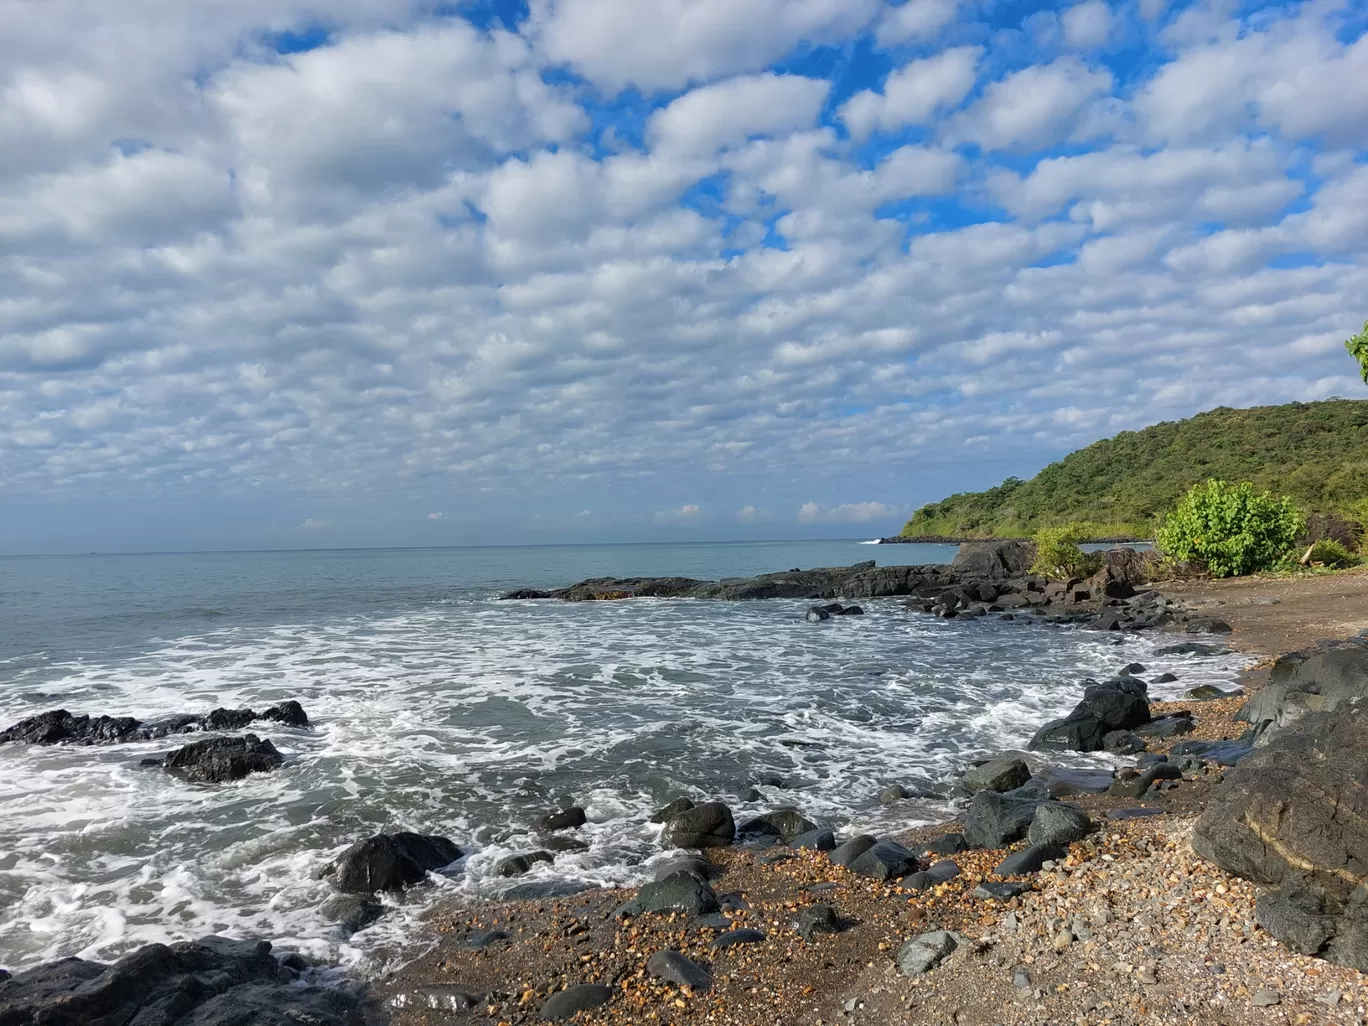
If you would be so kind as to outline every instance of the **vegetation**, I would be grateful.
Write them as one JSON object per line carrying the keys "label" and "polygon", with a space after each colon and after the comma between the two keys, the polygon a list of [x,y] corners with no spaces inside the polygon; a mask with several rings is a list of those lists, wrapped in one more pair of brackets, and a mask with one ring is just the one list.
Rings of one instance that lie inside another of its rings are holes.
{"label": "vegetation", "polygon": [[1089,537],[1083,525],[1071,524],[1059,528],[1044,528],[1036,534],[1037,556],[1030,570],[1032,574],[1056,579],[1083,578],[1097,572],[1103,561],[1101,553],[1084,553],[1078,545]]}
{"label": "vegetation", "polygon": [[1360,565],[1363,560],[1339,542],[1332,539],[1322,539],[1311,546],[1305,561],[1312,566],[1321,566],[1333,569],[1342,569]]}
{"label": "vegetation", "polygon": [[1362,331],[1345,342],[1346,347],[1351,355],[1359,362],[1364,381],[1368,384],[1368,321],[1366,321]]}
{"label": "vegetation", "polygon": [[1173,508],[1192,487],[1212,478],[1252,482],[1256,491],[1272,490],[1288,496],[1306,513],[1334,513],[1354,519],[1355,504],[1368,501],[1368,400],[1336,400],[1245,409],[1219,408],[1183,421],[1166,422],[1095,443],[1045,468],[1028,482],[1012,478],[987,491],[957,494],[917,511],[902,531],[908,537],[939,536],[960,538],[1031,537],[1043,528],[1075,524],[1085,537],[1096,539],[1152,538],[1158,516]]}
{"label": "vegetation", "polygon": [[1235,576],[1273,569],[1283,563],[1305,528],[1305,518],[1289,497],[1256,492],[1250,482],[1234,485],[1213,478],[1203,485],[1194,486],[1173,511],[1164,518],[1157,537],[1159,548],[1172,561],[1201,564],[1215,577]]}

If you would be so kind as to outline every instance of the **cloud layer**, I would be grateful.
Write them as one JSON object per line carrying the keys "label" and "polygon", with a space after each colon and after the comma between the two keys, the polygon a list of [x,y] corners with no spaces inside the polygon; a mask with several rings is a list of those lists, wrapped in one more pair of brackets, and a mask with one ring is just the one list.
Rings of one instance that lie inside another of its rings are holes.
{"label": "cloud layer", "polygon": [[465,524],[637,523],[667,531],[698,524],[886,524],[950,487],[982,486],[1103,435],[1211,407],[1362,394],[1341,344],[1368,312],[1368,42],[1362,10],[1328,2],[1262,9],[1243,19],[1224,3],[1116,5],[1094,0],[1018,21],[946,0],[543,0],[456,17],[398,0],[341,0],[326,9],[295,3],[135,0],[112,6],[53,0],[41,12],[0,0],[0,480],[23,509],[0,518],[0,530],[20,539],[51,505],[112,502],[132,517],[174,502],[231,501],[242,524],[294,523],[319,536],[364,508],[439,531]]}

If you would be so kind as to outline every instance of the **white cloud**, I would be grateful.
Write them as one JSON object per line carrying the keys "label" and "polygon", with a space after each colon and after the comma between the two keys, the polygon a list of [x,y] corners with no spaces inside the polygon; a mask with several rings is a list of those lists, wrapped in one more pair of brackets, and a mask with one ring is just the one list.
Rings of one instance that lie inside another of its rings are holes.
{"label": "white cloud", "polygon": [[769,519],[769,514],[753,505],[747,505],[740,508],[736,514],[736,519],[742,523],[753,523]]}
{"label": "white cloud", "polygon": [[1042,149],[1069,138],[1080,123],[1086,107],[1098,97],[1108,94],[1112,87],[1112,75],[1105,69],[1088,67],[1074,57],[1062,57],[1047,65],[1029,66],[989,85],[980,100],[956,119],[950,136],[951,140],[975,142],[986,150],[1019,150]]}
{"label": "white cloud", "polygon": [[709,155],[721,148],[738,145],[753,137],[791,132],[814,124],[830,88],[829,81],[790,75],[764,74],[737,78],[692,90],[651,116],[647,125],[647,136],[653,148],[672,157],[690,154]]}
{"label": "white cloud", "polygon": [[659,524],[674,524],[691,522],[700,519],[703,514],[703,509],[700,505],[692,504],[685,504],[677,508],[658,511],[654,514],[654,521]]}
{"label": "white cloud", "polygon": [[930,58],[914,61],[892,73],[885,83],[882,94],[867,90],[855,95],[841,107],[839,114],[854,138],[862,140],[875,130],[892,130],[905,125],[926,124],[938,114],[958,107],[975,83],[977,65],[983,49],[974,45],[950,49]]}
{"label": "white cloud", "polygon": [[427,519],[431,521],[439,521],[445,519],[445,514],[442,512],[432,512],[427,515]]}
{"label": "white cloud", "polygon": [[1065,40],[1071,46],[1083,49],[1095,49],[1103,46],[1109,41],[1114,25],[1114,15],[1109,5],[1103,0],[1087,0],[1066,10],[1061,19]]}
{"label": "white cloud", "polygon": [[800,523],[868,523],[874,521],[896,518],[900,515],[898,508],[879,502],[846,503],[835,506],[826,506],[809,501],[799,508],[797,518]]}
{"label": "white cloud", "polygon": [[879,45],[885,48],[911,42],[933,38],[956,18],[956,0],[907,0],[900,5],[887,7],[879,21],[876,30],[876,38]]}

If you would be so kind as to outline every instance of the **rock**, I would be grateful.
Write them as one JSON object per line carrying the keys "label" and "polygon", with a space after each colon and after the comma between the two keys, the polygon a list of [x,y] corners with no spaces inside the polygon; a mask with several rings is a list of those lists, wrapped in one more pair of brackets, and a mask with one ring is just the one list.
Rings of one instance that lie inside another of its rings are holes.
{"label": "rock", "polygon": [[928,853],[942,855],[952,855],[971,850],[971,846],[962,833],[955,832],[946,834],[926,844],[923,850]]}
{"label": "rock", "polygon": [[507,932],[499,930],[491,931],[478,931],[467,936],[464,945],[467,949],[476,950],[485,950],[497,944],[511,942],[512,938]]}
{"label": "rock", "polygon": [[848,867],[851,872],[877,880],[886,881],[899,879],[915,871],[918,864],[917,856],[900,844],[890,840],[880,840],[853,860]]}
{"label": "rock", "polygon": [[1109,789],[1108,794],[1124,797],[1138,798],[1145,794],[1156,782],[1164,780],[1180,780],[1182,776],[1181,770],[1176,766],[1165,762],[1150,766],[1145,771],[1134,776],[1118,776]]}
{"label": "rock", "polygon": [[554,994],[541,1005],[540,1014],[543,1019],[552,1020],[560,1020],[569,1019],[579,1012],[586,1011],[608,1004],[614,994],[610,987],[597,984],[576,984]]}
{"label": "rock", "polygon": [[493,874],[500,877],[510,877],[519,876],[527,873],[537,864],[553,862],[554,856],[549,852],[540,850],[527,853],[509,856],[499,860],[493,867]]}
{"label": "rock", "polygon": [[383,905],[367,896],[344,894],[334,896],[324,903],[321,910],[326,918],[340,927],[349,935],[358,932],[377,920],[383,915],[385,910]]}
{"label": "rock", "polygon": [[980,900],[1006,901],[1019,896],[1032,889],[1031,885],[1027,883],[1003,881],[984,881],[974,888],[970,896]]}
{"label": "rock", "polygon": [[427,872],[445,868],[462,857],[462,850],[446,838],[403,832],[391,835],[380,834],[355,843],[346,849],[322,870],[321,876],[331,878],[334,888],[345,893],[370,894],[379,891],[396,892],[425,879]]}
{"label": "rock", "polygon": [[1156,651],[1156,655],[1189,655],[1205,657],[1229,654],[1228,647],[1194,642],[1186,642],[1161,648]]}
{"label": "rock", "polygon": [[1130,731],[1117,730],[1109,732],[1103,736],[1103,750],[1109,753],[1117,755],[1127,755],[1141,753],[1147,750],[1146,742],[1136,734]]}
{"label": "rock", "polygon": [[554,853],[577,853],[590,850],[591,845],[587,842],[571,837],[553,835],[542,839],[542,844],[545,850]]}
{"label": "rock", "polygon": [[187,745],[170,753],[161,764],[169,772],[190,782],[219,783],[239,780],[253,773],[270,771],[283,764],[284,758],[268,739],[262,740],[253,733],[239,737],[215,737]]}
{"label": "rock", "polygon": [[1113,775],[1112,770],[1045,766],[1033,777],[1033,781],[1042,783],[1050,797],[1056,798],[1074,795],[1096,793],[1104,793],[1110,785]]}
{"label": "rock", "polygon": [[732,813],[725,804],[718,802],[708,802],[682,812],[668,820],[662,832],[662,841],[672,846],[682,848],[703,848],[727,846],[733,843],[736,831]]}
{"label": "rock", "polygon": [[712,941],[709,947],[713,952],[721,951],[736,946],[763,942],[766,938],[765,934],[755,929],[743,928],[729,931],[720,935]]}
{"label": "rock", "polygon": [[900,971],[907,977],[917,977],[933,969],[961,947],[973,944],[964,935],[951,931],[938,930],[923,934],[908,942],[900,949],[897,960]]}
{"label": "rock", "polygon": [[964,578],[998,580],[1020,577],[1028,572],[1035,558],[1035,547],[1032,542],[1012,541],[969,542],[961,544],[950,568]]}
{"label": "rock", "polygon": [[1008,857],[999,864],[993,871],[995,875],[1004,877],[1022,875],[1038,872],[1046,861],[1056,861],[1067,855],[1067,846],[1063,844],[1043,843],[1033,845]]}
{"label": "rock", "polygon": [[557,811],[546,814],[537,821],[536,826],[538,830],[553,832],[563,830],[577,828],[584,825],[587,821],[584,808],[573,806],[562,811]]}
{"label": "rock", "polygon": [[973,797],[965,816],[963,834],[973,848],[1003,848],[1024,837],[1042,799],[1014,798],[990,792],[980,792]]}
{"label": "rock", "polygon": [[834,909],[830,905],[816,904],[805,908],[796,919],[795,928],[805,941],[811,941],[812,935],[820,933],[833,934],[841,931],[844,927]]}
{"label": "rock", "polygon": [[1280,994],[1276,991],[1265,989],[1261,989],[1253,992],[1250,1003],[1256,1007],[1266,1007],[1280,1004],[1281,1000]]}
{"label": "rock", "polygon": [[744,823],[737,832],[741,834],[755,834],[775,836],[787,844],[800,835],[817,830],[817,825],[803,816],[795,808],[787,807],[760,815]]}
{"label": "rock", "polygon": [[826,609],[816,606],[807,608],[806,619],[809,622],[819,622],[826,621],[831,619],[831,614]]}
{"label": "rock", "polygon": [[900,785],[891,785],[880,792],[879,799],[882,804],[891,805],[908,798],[913,797],[913,795]]}
{"label": "rock", "polygon": [[1092,829],[1092,822],[1085,812],[1065,803],[1049,802],[1038,806],[1027,832],[1027,840],[1032,845],[1063,845],[1083,839]]}
{"label": "rock", "polygon": [[808,849],[826,852],[832,852],[836,846],[835,836],[832,830],[816,829],[803,833],[793,838],[789,843],[791,848],[800,849]]}
{"label": "rock", "polygon": [[1191,757],[1203,761],[1215,762],[1220,765],[1233,766],[1254,751],[1251,741],[1193,741],[1181,742],[1170,750],[1175,759]]}
{"label": "rock", "polygon": [[840,845],[829,854],[830,861],[845,868],[849,868],[857,858],[878,843],[876,838],[871,835],[858,835]]}
{"label": "rock", "polygon": [[1229,623],[1213,618],[1203,617],[1190,617],[1186,625],[1186,632],[1190,634],[1214,634],[1227,635],[1233,632]]}
{"label": "rock", "polygon": [[1153,679],[1153,683],[1160,684],[1164,684],[1176,682],[1179,678],[1171,672],[1165,672],[1154,678]]}
{"label": "rock", "polygon": [[716,867],[705,859],[698,856],[691,856],[669,860],[657,866],[653,874],[653,881],[658,882],[679,872],[687,872],[704,881],[711,879],[715,872]]}
{"label": "rock", "polygon": [[908,889],[919,891],[928,889],[958,876],[960,872],[960,867],[955,861],[946,859],[939,861],[923,871],[913,873],[903,878],[902,886]]}
{"label": "rock", "polygon": [[693,918],[688,925],[695,930],[707,929],[717,931],[726,931],[732,927],[732,921],[728,916],[722,913],[712,913]]}
{"label": "rock", "polygon": [[1270,672],[1269,683],[1247,701],[1235,717],[1256,726],[1268,724],[1260,739],[1261,744],[1269,743],[1278,731],[1310,712],[1328,712],[1351,700],[1368,698],[1368,639],[1358,638],[1347,641],[1325,642],[1303,651],[1289,654],[1278,659]]}
{"label": "rock", "polygon": [[283,966],[272,953],[269,941],[233,941],[214,936],[191,942],[146,945],[108,965],[70,957],[19,973],[0,984],[0,1022],[17,1026],[39,1023],[66,1026],[136,1023],[141,1026],[291,1026],[354,1026],[362,1017],[357,997],[343,990],[297,984],[297,973]]}
{"label": "rock", "polygon": [[1192,732],[1195,727],[1190,713],[1178,712],[1160,718],[1136,728],[1136,733],[1145,737],[1165,739]]}
{"label": "rock", "polygon": [[614,914],[619,918],[640,916],[644,914],[677,911],[695,917],[719,911],[721,907],[716,894],[710,885],[691,872],[679,871],[663,879],[643,886],[636,897],[618,908]]}
{"label": "rock", "polygon": [[1329,712],[1310,712],[1282,727],[1268,745],[1253,752],[1225,775],[1193,829],[1192,844],[1198,854],[1235,874],[1280,893],[1264,899],[1262,907],[1272,935],[1305,950],[1319,932],[1326,936],[1314,953],[1360,971],[1368,971],[1368,905],[1361,882],[1368,876],[1368,790],[1361,785],[1368,776],[1368,716],[1359,704],[1343,704]]}
{"label": "rock", "polygon": [[1212,685],[1201,685],[1190,689],[1185,693],[1184,698],[1199,701],[1208,701],[1234,697],[1238,697],[1244,694],[1243,689],[1234,689],[1226,691]]}
{"label": "rock", "polygon": [[1047,724],[1038,730],[1027,746],[1032,749],[1067,749],[1086,752],[1103,750],[1103,740],[1108,733],[1119,730],[1133,730],[1151,720],[1145,683],[1137,678],[1118,678],[1101,684],[1090,684],[1085,687],[1083,699],[1067,717]]}
{"label": "rock", "polygon": [[304,728],[310,726],[310,721],[299,702],[292,700],[288,700],[277,705],[270,707],[260,714],[259,719],[277,722],[287,726]]}
{"label": "rock", "polygon": [[694,808],[695,804],[692,800],[686,797],[681,797],[675,799],[654,813],[650,818],[650,822],[657,824],[663,824],[678,815]]}
{"label": "rock", "polygon": [[1126,676],[1132,676],[1144,673],[1146,672],[1146,666],[1137,662],[1133,662],[1124,667],[1121,671],[1121,675]]}
{"label": "rock", "polygon": [[305,727],[310,724],[300,704],[291,700],[272,707],[259,715],[249,709],[239,710],[216,709],[206,714],[180,714],[146,724],[132,717],[74,715],[64,710],[53,710],[22,720],[0,733],[0,743],[17,742],[36,744],[99,744],[153,740],[174,734],[205,730],[240,729],[256,719],[264,719],[290,726]]}
{"label": "rock", "polygon": [[993,760],[974,767],[965,773],[961,782],[969,791],[987,791],[1004,792],[1021,786],[1032,776],[1024,760],[1008,757]]}
{"label": "rock", "polygon": [[653,976],[678,986],[691,988],[696,991],[706,991],[711,988],[712,980],[710,972],[690,959],[679,951],[671,950],[658,951],[648,960],[646,969]]}

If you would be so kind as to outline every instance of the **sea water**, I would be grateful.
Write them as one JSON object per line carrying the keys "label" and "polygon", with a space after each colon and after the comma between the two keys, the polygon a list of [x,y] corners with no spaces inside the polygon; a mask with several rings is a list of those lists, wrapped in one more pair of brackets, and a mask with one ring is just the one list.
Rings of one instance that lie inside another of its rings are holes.
{"label": "sea water", "polygon": [[[512,587],[550,587],[600,575],[680,575],[709,579],[800,567],[948,561],[953,546],[861,547],[849,542],[476,548],[0,558],[0,727],[49,709],[142,717],[299,700],[313,723],[309,730],[254,724],[287,758],[283,768],[226,785],[194,785],[137,763],[175,747],[182,739],[106,747],[0,745],[0,965],[14,971],[67,954],[109,960],[145,943],[220,934],[271,939],[284,948],[377,973],[426,943],[420,915],[440,899],[479,901],[528,884],[559,887],[637,884],[662,856],[649,812],[678,795],[727,800],[739,818],[784,804],[845,830],[888,831],[953,815],[949,798],[879,804],[878,792],[893,782],[932,789],[979,754],[1021,745],[1041,722],[1073,708],[1084,677],[1110,674],[1134,660],[1180,679],[1152,689],[1152,697],[1175,696],[1198,683],[1230,684],[1242,664],[1237,657],[1155,656],[1172,636],[1117,635],[1048,625],[1031,618],[939,620],[887,599],[863,602],[867,615],[808,624],[803,601],[644,600],[580,604],[497,600]],[[455,871],[407,894],[375,926],[346,937],[320,911],[330,889],[315,873],[349,843],[381,830],[444,834],[469,853]],[[491,873],[500,857],[538,848],[533,822],[545,812],[574,803],[586,807],[590,823],[576,834],[591,846],[513,881]],[[743,800],[753,784],[762,784],[763,801]],[[1106,764],[1107,756],[1073,756],[1074,762]]]}

